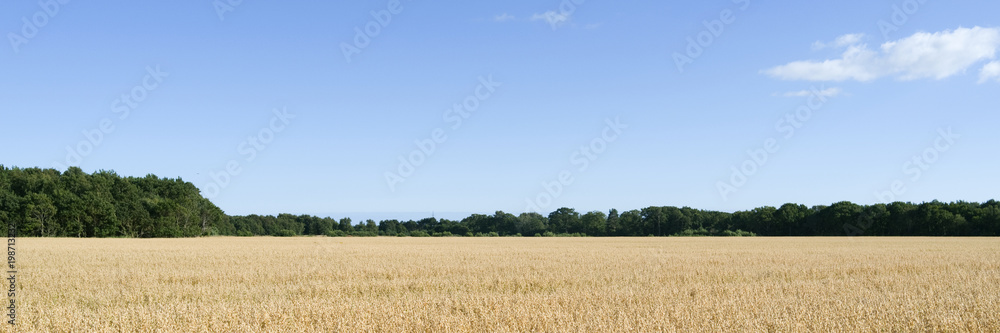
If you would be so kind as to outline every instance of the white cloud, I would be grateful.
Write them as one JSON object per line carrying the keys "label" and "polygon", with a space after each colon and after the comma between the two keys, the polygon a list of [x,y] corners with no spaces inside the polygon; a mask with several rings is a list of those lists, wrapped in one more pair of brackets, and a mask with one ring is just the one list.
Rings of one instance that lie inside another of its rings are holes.
{"label": "white cloud", "polygon": [[[888,76],[893,76],[900,80],[911,80],[923,78],[942,79],[965,71],[970,67],[984,60],[994,59],[1000,44],[1000,29],[977,27],[971,28],[961,28],[933,33],[920,33],[895,41],[887,42],[881,45],[879,50],[872,50],[865,44],[854,44],[848,47],[839,59],[832,59],[821,61],[798,61],[760,71],[772,77],[784,80],[832,81],[854,80],[859,81],[869,81]],[[837,39],[846,42],[854,39],[845,35]]]}
{"label": "white cloud", "polygon": [[494,16],[494,21],[497,22],[504,22],[513,20],[517,19],[512,15],[510,15],[506,13],[502,13],[504,14]]}
{"label": "white cloud", "polygon": [[994,79],[1000,82],[1000,61],[994,61],[989,63],[982,68],[980,72],[980,78],[979,83],[984,83],[992,79]]}
{"label": "white cloud", "polygon": [[540,14],[538,13],[534,14],[531,18],[532,21],[536,21],[543,20],[550,24],[554,29],[564,24],[569,21],[570,17],[570,13],[565,13],[553,11],[549,11]]}
{"label": "white cloud", "polygon": [[838,37],[834,41],[826,43],[818,41],[814,42],[812,46],[814,50],[818,50],[826,48],[841,48],[847,46],[858,44],[866,35],[862,33],[858,33],[856,34],[849,34]]}
{"label": "white cloud", "polygon": [[820,97],[834,97],[839,95],[842,93],[842,89],[837,87],[834,87],[821,90],[804,90],[791,92],[787,92],[782,95],[785,97],[804,97],[814,95],[814,94]]}

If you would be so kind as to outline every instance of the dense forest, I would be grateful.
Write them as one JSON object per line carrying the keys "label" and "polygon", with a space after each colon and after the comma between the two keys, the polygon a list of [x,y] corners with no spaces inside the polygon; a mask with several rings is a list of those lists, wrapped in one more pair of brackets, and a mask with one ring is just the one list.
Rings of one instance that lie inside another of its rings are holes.
{"label": "dense forest", "polygon": [[6,230],[10,222],[15,222],[18,236],[104,237],[183,237],[209,234],[214,229],[223,228],[228,219],[222,210],[200,195],[200,190],[191,183],[178,179],[158,178],[152,174],[142,178],[122,177],[111,171],[101,171],[89,175],[74,166],[61,173],[54,169],[24,168],[8,168],[0,165],[0,217]]}
{"label": "dense forest", "polygon": [[776,207],[769,206],[731,213],[672,207],[650,207],[620,212],[615,209],[580,213],[570,208],[560,208],[546,215],[535,213],[512,214],[499,211],[491,215],[474,214],[459,221],[430,218],[413,221],[384,220],[377,222],[370,220],[355,224],[350,218],[335,219],[304,215],[281,214],[277,216],[229,216],[203,196],[194,185],[181,179],[159,178],[151,174],[141,178],[122,177],[111,171],[99,171],[89,175],[74,166],[63,172],[53,169],[25,168],[8,168],[0,165],[0,219],[5,229],[14,221],[18,236],[97,237],[189,237],[206,235],[273,236],[316,235],[341,236],[739,236],[1000,236],[1000,202],[993,200],[983,203],[961,202],[944,203],[936,201],[924,203],[895,202],[887,204],[863,205],[845,202],[809,207],[791,203]]}

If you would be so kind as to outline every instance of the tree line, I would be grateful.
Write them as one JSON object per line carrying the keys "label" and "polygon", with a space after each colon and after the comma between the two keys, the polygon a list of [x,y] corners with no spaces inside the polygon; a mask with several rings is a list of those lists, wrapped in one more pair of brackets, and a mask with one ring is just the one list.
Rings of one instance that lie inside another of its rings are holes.
{"label": "tree line", "polygon": [[201,195],[199,190],[192,183],[177,179],[159,178],[154,175],[143,177],[122,177],[111,171],[99,171],[89,175],[76,167],[70,167],[64,173],[53,169],[25,168],[10,168],[0,165],[0,218],[6,231],[11,222],[16,223],[16,231],[19,236],[94,237],[188,237],[206,234],[225,225],[227,218],[223,211]]}
{"label": "tree line", "polygon": [[142,177],[122,177],[111,171],[99,171],[89,175],[74,166],[63,172],[52,169],[26,168],[6,168],[0,164],[0,220],[5,226],[14,221],[20,236],[95,237],[189,237],[209,235],[255,236],[260,235],[283,236],[310,235],[347,236],[755,236],[1000,236],[1000,204],[995,200],[979,203],[961,201],[948,203],[936,201],[922,203],[896,202],[885,204],[861,205],[845,202],[810,207],[790,203],[777,207],[766,206],[732,213],[694,209],[687,207],[654,206],[621,212],[617,210],[581,212],[564,207],[545,215],[533,212],[516,215],[499,211],[492,214],[473,214],[461,220],[428,218],[407,221],[391,220],[354,222],[350,219],[287,214],[267,215],[229,216],[203,196],[194,185],[181,179],[159,178],[153,174]]}

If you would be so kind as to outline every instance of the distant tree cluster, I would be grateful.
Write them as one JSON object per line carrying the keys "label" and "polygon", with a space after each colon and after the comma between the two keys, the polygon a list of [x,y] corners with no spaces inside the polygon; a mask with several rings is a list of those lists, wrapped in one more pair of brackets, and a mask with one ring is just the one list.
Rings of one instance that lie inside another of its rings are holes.
{"label": "distant tree cluster", "polygon": [[869,205],[839,202],[829,206],[807,206],[789,203],[776,208],[768,206],[731,213],[693,209],[688,207],[649,207],[621,212],[614,209],[581,213],[571,208],[560,208],[546,215],[531,212],[518,215],[498,211],[492,215],[474,214],[459,221],[431,218],[414,221],[383,220],[377,223],[371,220],[356,224],[349,218],[336,219],[304,215],[281,214],[277,216],[229,216],[202,196],[194,185],[179,179],[158,178],[152,174],[142,178],[122,177],[110,171],[100,171],[89,175],[74,167],[62,173],[53,169],[9,169],[0,165],[0,218],[5,228],[9,221],[17,221],[19,236],[101,237],[189,237],[202,235],[273,236],[316,235],[341,236],[713,236],[1000,236],[1000,204],[994,199],[982,204],[962,201],[949,203],[935,201],[918,204],[903,202]]}
{"label": "distant tree cluster", "polygon": [[[778,208],[768,206],[732,213],[699,210],[686,207],[650,207],[622,212],[612,209],[607,213],[596,211],[581,214],[571,208],[559,208],[546,216],[536,213],[524,213],[516,215],[499,211],[492,215],[475,214],[458,221],[430,218],[414,221],[383,220],[376,225],[372,220],[355,226],[341,223],[339,231],[322,233],[320,228],[296,230],[315,230],[306,234],[385,236],[639,236],[864,236],[1000,236],[1000,203],[993,200],[983,204],[966,202],[943,203],[936,201],[918,204],[899,202],[866,206],[847,202],[839,202],[829,206],[808,206],[793,204],[786,204]],[[308,226],[309,221],[317,221],[315,217],[299,217],[287,216],[288,222],[296,219]],[[240,223],[233,222],[239,229]]]}
{"label": "distant tree cluster", "polygon": [[206,234],[215,228],[224,227],[227,219],[223,211],[201,196],[199,189],[192,184],[179,179],[158,178],[152,174],[142,178],[121,177],[112,171],[99,171],[88,175],[75,166],[62,173],[54,169],[24,168],[7,168],[0,165],[0,216],[5,232],[11,221],[15,222],[18,236],[92,237],[188,237]]}

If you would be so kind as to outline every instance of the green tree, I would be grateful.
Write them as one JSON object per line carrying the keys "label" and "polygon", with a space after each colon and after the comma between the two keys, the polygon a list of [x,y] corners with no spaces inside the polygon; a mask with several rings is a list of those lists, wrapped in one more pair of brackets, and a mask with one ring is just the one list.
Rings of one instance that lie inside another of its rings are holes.
{"label": "green tree", "polygon": [[675,234],[691,227],[692,223],[691,219],[680,209],[676,207],[668,206],[666,207],[660,207],[661,216],[664,218],[662,227],[660,231],[663,235]]}
{"label": "green tree", "polygon": [[0,226],[5,234],[9,229],[9,223],[16,223],[15,219],[20,219],[20,216],[16,216],[17,213],[22,211],[21,204],[21,198],[14,193],[10,187],[10,179],[8,172],[4,172],[4,167],[0,164]]}
{"label": "green tree", "polygon": [[916,210],[916,206],[908,202],[891,202],[886,207],[889,213],[889,217],[888,234],[896,236],[908,236],[915,235],[914,221],[913,216]]}
{"label": "green tree", "polygon": [[506,213],[502,211],[496,211],[494,215],[491,218],[489,223],[496,229],[490,231],[494,231],[501,235],[513,235],[518,233],[517,229],[518,221],[517,217],[512,214]]}
{"label": "green tree", "polygon": [[236,231],[234,226],[230,223],[228,218],[222,210],[205,198],[198,199],[198,217],[201,235],[235,235]]}
{"label": "green tree", "polygon": [[584,232],[580,220],[580,215],[573,208],[562,207],[550,213],[548,217],[549,225],[551,229],[550,230],[557,233],[573,233]]}
{"label": "green tree", "polygon": [[778,234],[788,236],[801,235],[801,227],[809,213],[809,209],[805,205],[797,204],[787,203],[778,208],[774,213],[774,226]]}
{"label": "green tree", "polygon": [[349,233],[353,230],[352,221],[350,218],[346,217],[345,218],[341,218],[339,222],[339,229],[345,232]]}
{"label": "green tree", "polygon": [[752,211],[753,224],[748,225],[746,230],[751,230],[758,234],[768,236],[776,235],[774,234],[779,228],[775,216],[777,210],[775,207],[767,206],[754,208]]}
{"label": "green tree", "polygon": [[990,200],[990,201],[981,205],[978,215],[971,218],[971,227],[974,231],[974,234],[984,236],[1000,236],[1000,204],[995,200]]}
{"label": "green tree", "polygon": [[606,234],[614,236],[621,235],[622,229],[619,214],[617,210],[612,208],[609,212],[606,221]]}
{"label": "green tree", "polygon": [[489,216],[481,214],[473,214],[461,221],[462,224],[467,226],[474,233],[486,233],[495,231],[494,227],[492,224],[492,220]]}
{"label": "green tree", "polygon": [[52,219],[58,211],[48,195],[41,193],[30,193],[28,197],[27,204],[25,205],[26,211],[25,219],[26,223],[24,232],[30,235],[40,236],[44,237],[53,235]]}
{"label": "green tree", "polygon": [[376,224],[374,220],[368,219],[365,223],[365,231],[370,233],[377,234],[378,230],[377,224]]}
{"label": "green tree", "polygon": [[118,227],[119,223],[112,193],[111,193],[116,175],[111,172],[100,171],[92,175],[90,180],[91,190],[81,196],[86,216],[84,229],[87,237],[109,237],[119,235]]}
{"label": "green tree", "polygon": [[663,226],[666,222],[666,217],[661,207],[652,206],[641,209],[641,214],[643,222],[643,228],[642,233],[646,233],[661,236],[663,235]]}
{"label": "green tree", "polygon": [[382,220],[379,224],[379,229],[381,234],[389,236],[395,236],[401,233],[399,229],[400,227],[398,220]]}
{"label": "green tree", "polygon": [[881,203],[869,206],[864,206],[861,213],[854,224],[845,225],[845,233],[848,235],[863,235],[872,236],[887,235],[889,216],[890,215],[885,204]]}
{"label": "green tree", "polygon": [[602,211],[592,211],[584,214],[581,218],[581,223],[586,234],[592,236],[601,236],[605,235],[606,229],[606,223],[607,217]]}
{"label": "green tree", "polygon": [[924,236],[943,236],[954,235],[949,232],[955,230],[960,230],[965,227],[966,221],[962,216],[953,214],[946,209],[944,204],[935,200],[931,202],[919,205],[913,217],[917,226],[916,234]]}
{"label": "green tree", "polygon": [[517,219],[517,232],[523,235],[543,234],[546,230],[546,225],[547,221],[546,217],[535,212],[527,212],[519,215]]}
{"label": "green tree", "polygon": [[845,226],[856,224],[862,211],[862,207],[856,204],[846,201],[841,201],[833,204],[821,210],[818,214],[821,223],[817,225],[818,235],[834,236],[839,235],[845,235]]}
{"label": "green tree", "polygon": [[622,213],[620,218],[622,231],[620,233],[621,235],[630,236],[638,236],[644,234],[643,225],[643,221],[641,211],[637,210],[630,210]]}

